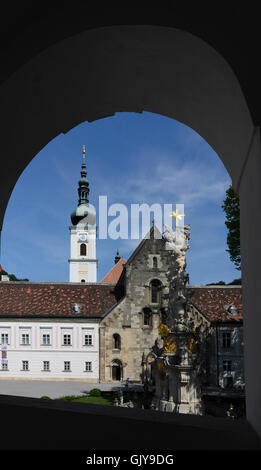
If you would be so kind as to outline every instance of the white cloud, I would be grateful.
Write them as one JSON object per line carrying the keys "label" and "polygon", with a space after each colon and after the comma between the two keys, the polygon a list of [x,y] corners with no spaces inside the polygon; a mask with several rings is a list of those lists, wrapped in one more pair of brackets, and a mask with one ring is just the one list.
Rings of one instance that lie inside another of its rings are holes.
{"label": "white cloud", "polygon": [[186,204],[192,207],[199,206],[208,202],[217,201],[224,196],[226,190],[230,183],[230,179],[227,173],[218,164],[217,166],[202,164],[197,159],[190,161],[182,161],[165,153],[154,165],[155,155],[152,159],[150,168],[147,168],[147,173],[144,169],[144,164],[141,169],[139,166],[127,175],[123,183],[117,186],[117,191],[108,184],[108,182],[103,185],[104,195],[106,190],[108,197],[108,204],[115,201],[123,203],[137,202],[158,203]]}

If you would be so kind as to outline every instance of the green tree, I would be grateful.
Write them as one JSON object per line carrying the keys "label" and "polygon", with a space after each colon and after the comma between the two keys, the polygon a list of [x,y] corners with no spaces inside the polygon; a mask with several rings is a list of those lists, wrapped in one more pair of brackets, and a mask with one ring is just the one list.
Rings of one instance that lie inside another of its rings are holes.
{"label": "green tree", "polygon": [[0,273],[0,281],[1,279],[1,275],[7,275],[9,276],[9,280],[12,281],[20,281],[20,282],[24,281],[28,281],[30,280],[26,278],[22,279],[18,279],[14,274],[10,274],[4,270],[1,270]]}
{"label": "green tree", "polygon": [[222,208],[226,215],[226,219],[225,224],[228,230],[227,238],[227,242],[228,250],[225,250],[229,253],[230,259],[234,264],[237,270],[241,270],[241,265],[240,242],[240,206],[239,197],[234,190],[232,183],[226,191],[226,197],[223,202]]}

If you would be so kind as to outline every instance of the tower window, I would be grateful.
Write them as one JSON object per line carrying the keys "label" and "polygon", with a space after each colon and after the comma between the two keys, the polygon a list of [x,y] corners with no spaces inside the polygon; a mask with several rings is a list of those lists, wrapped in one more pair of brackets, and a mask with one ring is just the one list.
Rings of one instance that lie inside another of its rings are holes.
{"label": "tower window", "polygon": [[86,244],[82,243],[80,246],[80,255],[82,256],[86,256]]}
{"label": "tower window", "polygon": [[114,334],[113,337],[113,343],[114,349],[121,349],[121,338],[119,334]]}
{"label": "tower window", "polygon": [[157,257],[153,257],[153,268],[157,268],[158,266],[158,262]]}

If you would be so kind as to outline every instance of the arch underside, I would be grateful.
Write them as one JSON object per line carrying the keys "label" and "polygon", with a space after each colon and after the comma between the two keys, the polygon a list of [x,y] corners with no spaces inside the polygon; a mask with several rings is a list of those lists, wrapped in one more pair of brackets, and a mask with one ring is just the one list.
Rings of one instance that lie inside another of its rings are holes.
{"label": "arch underside", "polygon": [[[252,120],[238,81],[228,64],[214,49],[200,39],[187,32],[168,27],[143,25],[145,26],[117,26],[103,27],[86,31],[66,39],[42,52],[12,75],[1,88],[0,95],[1,111],[4,124],[1,139],[4,162],[1,169],[2,173],[0,220],[1,227],[5,210],[14,185],[25,167],[43,147],[60,133],[65,133],[83,121],[89,122],[112,115],[116,112],[154,112],[177,120],[191,127],[207,141],[220,157],[235,184],[238,180],[253,131]],[[11,142],[16,142],[19,150],[14,152]]]}

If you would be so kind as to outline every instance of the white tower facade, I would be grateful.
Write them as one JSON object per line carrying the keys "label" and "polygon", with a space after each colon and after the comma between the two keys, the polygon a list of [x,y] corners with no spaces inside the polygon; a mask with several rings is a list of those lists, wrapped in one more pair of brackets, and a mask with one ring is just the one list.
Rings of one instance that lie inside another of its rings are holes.
{"label": "white tower facade", "polygon": [[96,257],[96,215],[95,208],[89,202],[89,184],[86,178],[87,174],[85,162],[85,146],[83,146],[83,161],[81,171],[81,179],[79,180],[78,193],[79,194],[78,207],[71,214],[72,226],[69,227],[70,233],[70,248],[69,269],[69,282],[97,282],[97,269],[98,261]]}

